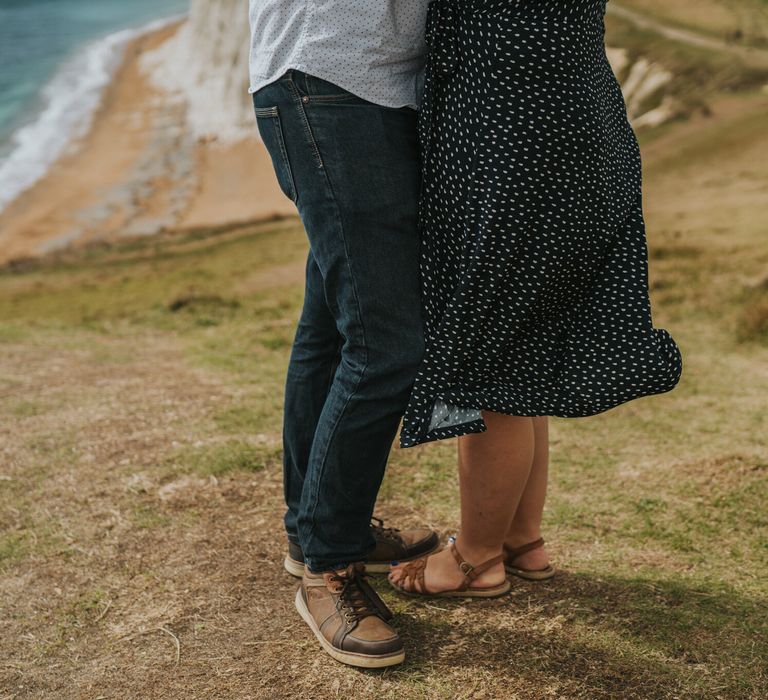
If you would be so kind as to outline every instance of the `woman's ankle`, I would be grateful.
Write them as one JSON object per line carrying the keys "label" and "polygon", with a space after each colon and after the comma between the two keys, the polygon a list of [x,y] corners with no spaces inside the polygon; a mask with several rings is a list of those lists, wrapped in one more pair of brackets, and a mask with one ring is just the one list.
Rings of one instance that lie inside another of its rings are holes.
{"label": "woman's ankle", "polygon": [[456,548],[464,560],[476,566],[478,566],[491,559],[503,553],[503,544],[476,543],[468,540],[460,535],[455,538]]}
{"label": "woman's ankle", "polygon": [[521,553],[509,557],[510,553],[538,541],[541,537],[541,527],[528,527],[530,528],[511,530],[505,541],[505,548],[507,555],[507,565],[514,565],[529,569],[542,569],[550,563],[548,551],[545,546],[537,546],[532,549],[527,548]]}
{"label": "woman's ankle", "polygon": [[504,547],[508,549],[514,549],[536,541],[542,537],[540,526],[528,526],[524,525],[518,526],[513,525],[506,537],[504,543]]}

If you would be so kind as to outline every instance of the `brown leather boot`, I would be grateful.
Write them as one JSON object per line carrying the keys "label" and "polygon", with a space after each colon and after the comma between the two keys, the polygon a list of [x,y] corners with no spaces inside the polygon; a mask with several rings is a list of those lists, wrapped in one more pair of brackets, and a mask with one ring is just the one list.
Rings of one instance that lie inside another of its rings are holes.
{"label": "brown leather boot", "polygon": [[405,656],[402,642],[397,633],[388,623],[393,615],[368,582],[365,575],[365,567],[361,564],[352,564],[346,570],[315,574],[306,569],[296,596],[296,607],[327,653],[340,662],[361,668],[380,668],[403,663]]}
{"label": "brown leather boot", "polygon": [[[426,528],[407,530],[401,530],[385,527],[383,520],[373,517],[371,524],[371,529],[376,542],[376,548],[365,561],[366,572],[370,574],[386,573],[390,571],[392,561],[405,562],[427,555],[437,550],[439,546],[439,538],[436,532]],[[304,572],[304,556],[300,546],[289,541],[287,554],[284,561],[284,567],[288,573],[298,578],[302,577]]]}

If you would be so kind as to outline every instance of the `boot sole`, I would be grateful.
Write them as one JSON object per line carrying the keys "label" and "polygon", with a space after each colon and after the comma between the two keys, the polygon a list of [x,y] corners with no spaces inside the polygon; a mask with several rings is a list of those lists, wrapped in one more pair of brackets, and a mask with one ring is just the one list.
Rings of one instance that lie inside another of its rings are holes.
{"label": "boot sole", "polygon": [[335,648],[321,633],[314,619],[308,610],[301,593],[301,587],[296,593],[295,603],[296,607],[302,618],[309,627],[327,654],[336,660],[344,664],[356,667],[373,669],[387,667],[401,664],[405,659],[405,650],[392,655],[368,655],[356,653],[345,652]]}
{"label": "boot sole", "polygon": [[[284,569],[292,576],[296,578],[302,578],[304,573],[304,564],[291,558],[290,555],[286,555],[284,561]],[[381,563],[376,563],[366,562],[365,565],[366,572],[370,574],[388,574],[391,569],[391,564],[387,562]],[[420,554],[415,558],[398,560],[402,562],[407,562],[414,559],[429,555],[439,550],[440,546],[439,544],[428,552]]]}

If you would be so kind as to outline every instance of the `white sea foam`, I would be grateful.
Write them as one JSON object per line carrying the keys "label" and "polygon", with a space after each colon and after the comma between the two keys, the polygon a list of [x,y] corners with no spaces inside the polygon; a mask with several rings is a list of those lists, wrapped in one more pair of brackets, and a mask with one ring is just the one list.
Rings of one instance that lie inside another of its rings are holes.
{"label": "white sea foam", "polygon": [[176,20],[178,16],[155,21],[137,29],[120,30],[88,45],[64,63],[42,91],[42,108],[34,120],[18,129],[11,137],[8,155],[0,161],[0,212],[21,193],[43,177],[50,166],[65,152],[72,142],[87,133],[104,89],[109,83],[121,61],[126,44],[141,34],[159,29]]}

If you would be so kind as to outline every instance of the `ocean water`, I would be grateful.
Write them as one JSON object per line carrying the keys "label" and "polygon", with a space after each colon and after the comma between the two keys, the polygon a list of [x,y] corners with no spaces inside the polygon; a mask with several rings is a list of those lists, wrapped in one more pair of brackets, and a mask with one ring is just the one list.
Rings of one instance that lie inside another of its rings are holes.
{"label": "ocean water", "polygon": [[64,152],[69,142],[87,129],[103,89],[108,83],[119,61],[126,43],[140,32],[187,11],[190,0],[0,0],[0,211],[18,194],[39,179],[54,160]]}

